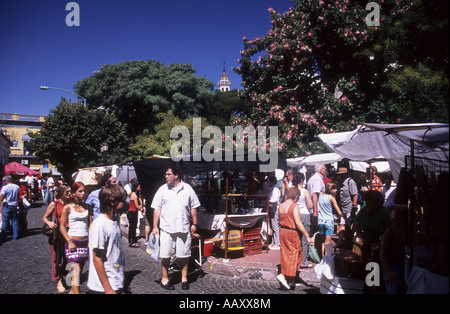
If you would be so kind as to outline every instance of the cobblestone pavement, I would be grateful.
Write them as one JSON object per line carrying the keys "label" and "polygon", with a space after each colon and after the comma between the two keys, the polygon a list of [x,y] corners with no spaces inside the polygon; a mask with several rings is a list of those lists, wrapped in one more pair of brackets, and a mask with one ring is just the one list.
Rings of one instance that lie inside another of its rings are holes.
{"label": "cobblestone pavement", "polygon": [[[172,279],[176,290],[168,291],[164,290],[156,281],[161,277],[160,263],[152,260],[146,252],[137,248],[128,248],[126,237],[122,237],[125,256],[126,272],[126,280],[130,283],[132,294],[262,294],[315,294],[319,293],[318,287],[310,286],[299,286],[293,291],[280,290],[278,282],[253,279],[244,279],[204,272],[198,272],[190,277],[190,290],[183,291],[175,273]],[[47,238],[39,232],[43,224],[41,219],[45,211],[44,207],[39,205],[31,209],[28,214],[29,229],[27,235],[16,240],[10,239],[0,245],[0,294],[56,294],[56,283],[50,280],[51,264],[50,253]],[[85,294],[88,289],[86,285],[88,274],[88,264],[83,268],[80,291]]]}

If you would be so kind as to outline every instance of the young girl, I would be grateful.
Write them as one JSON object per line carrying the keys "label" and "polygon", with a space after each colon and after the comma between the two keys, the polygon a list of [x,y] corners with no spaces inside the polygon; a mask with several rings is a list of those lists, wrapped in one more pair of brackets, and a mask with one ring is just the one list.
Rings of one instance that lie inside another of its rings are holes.
{"label": "young girl", "polygon": [[[88,246],[88,229],[92,221],[88,211],[85,207],[84,199],[85,193],[85,185],[81,182],[75,182],[71,187],[72,196],[70,201],[63,209],[60,227],[61,235],[66,239],[65,248],[67,262],[72,264],[72,277],[71,294],[79,294],[80,292],[79,288],[80,276],[85,263],[89,257]],[[66,229],[66,223],[68,223],[68,232]]]}
{"label": "young girl", "polygon": [[331,242],[331,238],[334,232],[334,227],[333,206],[338,214],[338,220],[342,214],[339,208],[335,198],[337,192],[337,188],[336,184],[332,182],[328,182],[326,185],[326,189],[325,193],[320,193],[318,201],[319,214],[318,215],[318,221],[319,233],[322,237],[322,256],[329,255],[329,251]]}

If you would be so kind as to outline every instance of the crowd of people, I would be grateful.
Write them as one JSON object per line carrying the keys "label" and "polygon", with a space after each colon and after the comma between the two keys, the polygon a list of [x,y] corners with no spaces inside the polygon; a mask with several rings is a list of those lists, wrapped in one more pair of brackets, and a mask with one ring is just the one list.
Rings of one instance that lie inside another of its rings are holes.
{"label": "crowd of people", "polygon": [[406,291],[402,270],[404,266],[401,255],[404,250],[406,235],[406,209],[394,203],[392,182],[392,176],[387,175],[385,183],[378,177],[376,167],[369,167],[370,180],[366,180],[365,174],[361,175],[358,183],[350,175],[348,168],[342,167],[336,172],[330,172],[324,164],[316,164],[314,173],[305,184],[304,173],[296,173],[291,170],[275,172],[276,178],[272,180],[269,198],[271,203],[270,224],[272,235],[270,249],[280,249],[281,265],[281,274],[277,276],[282,289],[295,289],[295,283],[300,280],[299,270],[313,266],[308,260],[308,251],[315,233],[321,245],[321,256],[332,255],[338,243],[345,240],[352,242],[359,239],[362,243],[362,255],[380,264],[383,270],[386,293],[401,293]]}
{"label": "crowd of people", "polygon": [[[175,253],[181,268],[181,283],[183,291],[189,289],[187,277],[187,266],[190,255],[191,237],[197,230],[197,209],[200,205],[199,199],[190,185],[181,180],[182,176],[175,164],[165,170],[166,183],[157,191],[149,208],[153,209],[150,224],[147,219],[145,202],[142,197],[140,184],[134,178],[126,187],[121,187],[113,175],[104,175],[100,188],[91,192],[87,198],[84,184],[76,181],[70,185],[52,178],[38,183],[38,190],[45,191],[41,195],[47,209],[43,218],[45,225],[58,231],[56,237],[48,237],[52,262],[51,279],[57,282],[58,292],[79,293],[79,279],[86,262],[89,261],[89,272],[88,287],[90,293],[116,293],[130,290],[123,280],[124,255],[121,249],[119,215],[127,211],[129,247],[137,247],[136,229],[139,215],[144,218],[146,244],[150,234],[159,237],[162,278],[160,283],[163,289],[174,290],[168,276],[170,257]],[[387,292],[392,293],[402,292],[404,288],[401,275],[402,261],[398,254],[398,248],[405,245],[405,209],[392,202],[392,185],[382,182],[376,173],[376,168],[371,168],[369,182],[363,175],[357,183],[349,174],[348,168],[342,167],[335,173],[329,173],[325,165],[317,164],[314,173],[307,182],[304,174],[289,169],[285,172],[278,169],[269,178],[269,215],[271,243],[268,247],[272,250],[280,250],[281,274],[277,277],[283,289],[294,289],[301,269],[314,267],[308,258],[309,246],[314,245],[313,236],[321,242],[321,256],[333,254],[333,243],[348,238],[359,237],[363,244],[363,253],[382,263]],[[2,211],[2,237],[6,236],[7,224],[11,220],[13,239],[19,238],[19,230],[26,230],[26,215],[21,217],[21,198],[32,199],[32,192],[13,183],[11,176],[4,176],[0,201],[4,201]],[[65,282],[69,272],[71,282]]]}
{"label": "crowd of people", "polygon": [[[136,247],[137,210],[143,211],[142,217],[146,217],[140,190],[140,185],[135,178],[123,188],[113,175],[105,174],[102,178],[101,187],[91,192],[87,198],[85,185],[81,182],[75,182],[70,185],[60,184],[55,190],[56,194],[47,208],[43,220],[49,227],[58,231],[55,236],[49,238],[50,251],[52,259],[52,272],[51,279],[57,282],[57,292],[64,293],[70,288],[70,294],[80,294],[79,285],[80,275],[87,261],[89,264],[88,293],[116,293],[129,292],[129,288],[124,281],[124,257],[121,246],[121,231],[119,225],[120,215],[127,211],[129,226],[129,247]],[[70,273],[70,282],[66,281]]]}

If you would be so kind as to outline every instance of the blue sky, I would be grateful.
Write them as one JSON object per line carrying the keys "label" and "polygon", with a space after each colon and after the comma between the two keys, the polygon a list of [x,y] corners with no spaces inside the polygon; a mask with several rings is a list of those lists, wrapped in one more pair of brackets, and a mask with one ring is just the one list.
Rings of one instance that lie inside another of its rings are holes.
{"label": "blue sky", "polygon": [[244,36],[250,39],[265,35],[270,28],[270,16],[267,9],[271,7],[278,12],[284,12],[294,5],[290,0],[230,0],[226,1],[208,0],[75,0],[80,9],[80,26],[67,26],[65,20],[70,11],[66,11],[67,0],[0,0],[0,112],[39,115],[47,115],[50,109],[55,108],[63,97],[74,100],[74,95],[56,90],[41,91],[39,87],[44,85],[73,91],[73,84],[91,75],[104,64],[116,64],[123,61],[153,59],[167,65],[171,63],[191,63],[199,76],[205,76],[216,85],[221,75],[224,61],[233,88],[240,88],[241,78],[230,69],[239,65],[237,61],[243,48],[242,40]]}

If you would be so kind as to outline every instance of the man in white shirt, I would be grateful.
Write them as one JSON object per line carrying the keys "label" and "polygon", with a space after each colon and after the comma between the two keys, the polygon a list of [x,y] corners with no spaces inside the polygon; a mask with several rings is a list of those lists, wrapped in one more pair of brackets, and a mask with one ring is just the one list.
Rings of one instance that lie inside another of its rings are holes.
{"label": "man in white shirt", "polygon": [[327,167],[323,164],[317,164],[315,167],[315,174],[308,180],[307,185],[307,189],[311,196],[313,204],[313,211],[312,222],[311,226],[313,233],[317,227],[318,211],[318,202],[319,196],[321,192],[325,192],[325,185],[323,179],[327,173]]}
{"label": "man in white shirt", "polygon": [[279,227],[279,217],[278,208],[281,202],[282,196],[282,192],[277,182],[282,182],[284,175],[284,171],[278,168],[275,172],[275,177],[270,177],[269,180],[270,185],[269,200],[270,204],[269,211],[269,221],[272,232],[272,243],[268,245],[270,250],[280,250]]}
{"label": "man in white shirt", "polygon": [[175,247],[175,253],[178,259],[181,269],[182,290],[186,290],[190,288],[187,280],[188,260],[191,254],[191,236],[197,229],[197,209],[200,205],[198,198],[191,186],[181,180],[179,169],[175,166],[171,166],[166,170],[165,175],[166,183],[158,189],[153,199],[151,206],[154,210],[153,227],[152,233],[155,235],[160,234],[160,252],[162,271],[161,285],[164,289],[173,290],[174,288],[171,284],[168,277],[168,269],[170,265],[170,258],[173,252],[173,247]]}
{"label": "man in white shirt", "polygon": [[5,175],[2,180],[6,184],[1,188],[0,195],[0,202],[4,202],[2,205],[2,226],[1,237],[0,241],[2,242],[6,239],[6,235],[10,219],[12,224],[13,238],[14,240],[18,238],[18,224],[17,211],[19,191],[19,187],[12,182],[12,177],[9,175]]}

